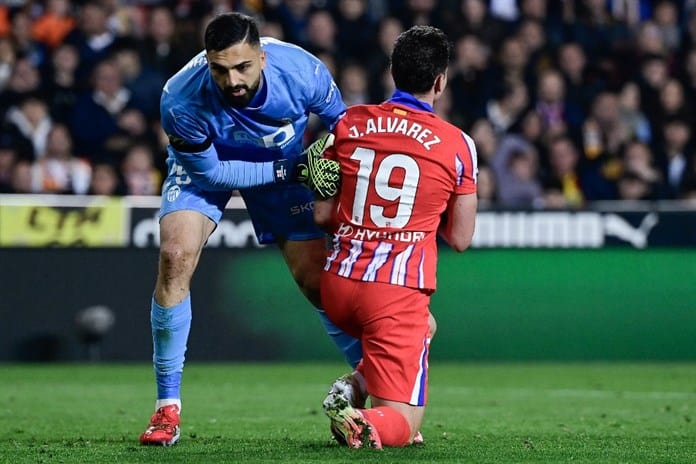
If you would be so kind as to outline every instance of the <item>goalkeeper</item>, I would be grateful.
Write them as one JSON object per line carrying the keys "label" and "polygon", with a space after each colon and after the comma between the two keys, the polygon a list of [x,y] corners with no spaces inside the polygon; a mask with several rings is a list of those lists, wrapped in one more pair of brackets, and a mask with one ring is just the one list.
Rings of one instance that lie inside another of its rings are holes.
{"label": "goalkeeper", "polygon": [[[168,137],[168,175],[163,184],[160,214],[160,245],[158,274],[151,304],[151,325],[154,350],[153,361],[157,386],[155,412],[139,440],[144,444],[172,446],[179,438],[180,386],[192,315],[190,285],[202,248],[220,220],[233,191],[238,188],[246,204],[260,244],[277,243],[292,275],[305,296],[319,308],[318,284],[325,259],[325,234],[314,224],[312,209],[314,194],[325,197],[335,194],[339,177],[337,163],[326,160],[312,162],[321,155],[326,139],[321,139],[303,152],[302,139],[310,113],[315,113],[330,130],[347,110],[334,80],[322,62],[299,47],[269,38],[260,38],[257,26],[250,17],[237,13],[216,16],[207,26],[204,37],[205,50],[197,55],[165,84],[161,98],[161,124]],[[352,365],[356,365],[362,355],[360,344],[331,324],[321,310],[317,309],[329,333]]]}

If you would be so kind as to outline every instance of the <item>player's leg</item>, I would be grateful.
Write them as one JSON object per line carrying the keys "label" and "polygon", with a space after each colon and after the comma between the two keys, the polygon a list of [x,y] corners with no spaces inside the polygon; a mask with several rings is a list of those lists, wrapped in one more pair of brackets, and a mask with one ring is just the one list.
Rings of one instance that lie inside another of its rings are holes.
{"label": "player's leg", "polygon": [[378,441],[385,446],[403,446],[412,442],[421,424],[427,393],[427,363],[430,339],[428,296],[416,290],[377,283],[368,284],[341,278],[331,274],[325,274],[322,278],[322,291],[327,300],[327,311],[337,325],[350,333],[361,337],[364,353],[362,368],[372,400],[371,408],[365,409],[353,407],[341,393],[329,394],[323,404],[325,411],[331,420],[331,429],[338,441],[353,447],[366,445],[361,439],[369,436],[368,444]]}
{"label": "player's leg", "polygon": [[146,444],[167,446],[177,443],[179,436],[179,415],[181,408],[180,390],[185,354],[192,316],[190,293],[190,282],[198,262],[205,241],[215,227],[215,223],[199,212],[186,210],[173,212],[164,216],[160,222],[160,248],[158,274],[151,304],[151,325],[153,341],[153,362],[157,387],[157,397],[155,412],[146,430],[140,437],[141,443]]}
{"label": "player's leg", "polygon": [[320,304],[319,289],[319,277],[325,263],[326,251],[326,234],[318,228],[313,219],[313,193],[300,184],[285,184],[245,190],[241,191],[256,232],[258,241],[263,244],[278,243],[291,273],[303,293],[315,307],[328,334],[341,351],[350,365],[354,367],[362,357],[360,345],[358,341],[342,332],[327,318]]}
{"label": "player's leg", "polygon": [[198,263],[203,246],[219,220],[231,194],[223,192],[203,192],[193,185],[183,169],[175,165],[173,159],[169,159],[170,173],[164,184],[160,214],[160,246],[158,272],[150,308],[153,343],[153,363],[157,387],[157,399],[154,413],[146,430],[140,437],[141,443],[151,445],[172,445],[179,439],[179,413],[181,409],[180,387],[192,315],[190,292],[190,282]]}
{"label": "player's leg", "polygon": [[326,257],[326,238],[322,237],[317,239],[300,241],[280,240],[279,244],[284,258],[293,278],[304,295],[314,305],[327,333],[342,352],[346,360],[352,367],[356,366],[362,357],[362,350],[359,340],[347,334],[337,327],[327,316],[321,305],[319,286],[320,278]]}

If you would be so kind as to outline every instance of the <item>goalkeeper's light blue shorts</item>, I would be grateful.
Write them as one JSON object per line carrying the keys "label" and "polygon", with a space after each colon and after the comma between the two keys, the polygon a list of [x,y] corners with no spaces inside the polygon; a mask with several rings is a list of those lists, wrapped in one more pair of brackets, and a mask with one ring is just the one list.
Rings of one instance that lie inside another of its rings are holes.
{"label": "goalkeeper's light blue shorts", "polygon": [[[297,241],[307,240],[324,237],[325,233],[313,222],[313,193],[301,184],[272,184],[270,185],[240,190],[253,224],[258,241],[262,244],[274,243],[280,238]],[[203,191],[191,183],[170,188],[163,192],[159,218],[171,212],[182,210],[192,210],[200,212],[218,224],[232,192]]]}

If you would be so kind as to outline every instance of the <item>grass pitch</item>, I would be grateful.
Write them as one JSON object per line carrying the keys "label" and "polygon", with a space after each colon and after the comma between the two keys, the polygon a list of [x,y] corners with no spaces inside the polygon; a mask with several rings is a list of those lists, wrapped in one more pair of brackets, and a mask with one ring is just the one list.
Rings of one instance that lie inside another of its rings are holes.
{"label": "grass pitch", "polygon": [[143,447],[136,442],[151,413],[154,402],[154,383],[150,365],[0,365],[0,463],[233,463],[250,462],[337,463],[389,462],[496,463],[696,463],[696,364],[432,364],[431,369],[430,401],[422,429],[426,445],[380,451],[344,449],[332,441],[320,404],[331,381],[347,369],[339,364],[189,364],[185,371],[181,442],[173,448]]}

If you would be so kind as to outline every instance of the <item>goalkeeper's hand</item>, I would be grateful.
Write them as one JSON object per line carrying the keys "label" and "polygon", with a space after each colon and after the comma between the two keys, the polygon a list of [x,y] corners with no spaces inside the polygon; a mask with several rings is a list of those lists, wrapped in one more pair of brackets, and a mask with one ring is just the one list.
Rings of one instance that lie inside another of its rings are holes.
{"label": "goalkeeper's hand", "polygon": [[320,138],[313,143],[299,156],[297,168],[298,176],[298,180],[305,185],[319,197],[323,199],[333,197],[338,191],[340,184],[340,167],[338,162],[323,157],[324,151],[333,145],[335,137],[333,134],[329,133]]}
{"label": "goalkeeper's hand", "polygon": [[324,150],[333,145],[335,136],[329,133],[313,143],[294,160],[294,167],[288,167],[291,161],[285,159],[276,161],[276,172],[283,175],[277,174],[277,181],[298,181],[306,186],[322,199],[330,198],[337,193],[340,182],[340,168],[338,162],[323,157]]}

